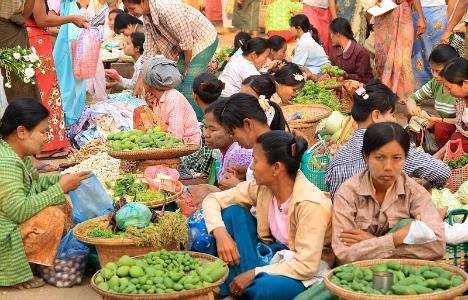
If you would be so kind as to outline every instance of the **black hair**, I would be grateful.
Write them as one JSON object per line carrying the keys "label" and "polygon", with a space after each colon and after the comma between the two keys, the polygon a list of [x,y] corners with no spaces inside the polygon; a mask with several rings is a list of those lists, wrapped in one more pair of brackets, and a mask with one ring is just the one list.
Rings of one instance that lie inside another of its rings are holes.
{"label": "black hair", "polygon": [[455,48],[450,45],[446,44],[440,44],[435,47],[434,47],[429,56],[429,61],[430,63],[441,64],[445,65],[445,64],[454,59],[459,57],[459,53],[458,52]]}
{"label": "black hair", "polygon": [[296,80],[296,75],[302,75],[303,73],[299,66],[294,63],[288,63],[277,66],[279,67],[271,69],[270,68],[269,72],[274,78],[275,81],[280,84],[294,87],[299,86],[305,84],[304,76],[301,80]]}
{"label": "black hair", "polygon": [[244,56],[253,53],[259,55],[263,53],[270,48],[268,48],[268,43],[266,39],[258,37],[256,37],[249,40],[241,46],[242,51]]}
{"label": "black hair", "polygon": [[231,56],[243,45],[248,41],[253,38],[252,37],[249,33],[241,31],[236,34],[234,40],[234,46],[233,50],[230,54],[229,56]]}
{"label": "black hair", "polygon": [[276,35],[274,35],[268,39],[268,44],[269,48],[275,51],[278,51],[282,49],[286,45],[286,41],[283,37]]}
{"label": "black hair", "polygon": [[209,113],[213,113],[215,120],[220,124],[222,124],[221,120],[219,118],[225,106],[226,102],[230,98],[224,97],[220,97],[220,98],[213,102],[209,104],[205,111],[205,115]]}
{"label": "black hair", "polygon": [[207,104],[211,104],[217,100],[221,94],[221,93],[224,88],[224,83],[218,79],[213,75],[209,73],[202,73],[195,78],[192,85],[193,92],[199,97],[201,101]]}
{"label": "black hair", "polygon": [[126,12],[121,9],[117,9],[119,8],[115,9],[114,9],[109,12],[108,15],[113,14],[119,14],[124,13]]}
{"label": "black hair", "polygon": [[126,3],[124,2],[128,3],[137,4],[141,4],[142,0],[124,0],[121,2]]}
{"label": "black hair", "polygon": [[375,123],[366,129],[363,140],[362,153],[364,157],[368,157],[372,152],[379,149],[390,142],[395,141],[402,147],[405,153],[405,156],[407,156],[410,146],[410,136],[408,132],[400,125],[396,123],[392,122],[383,122],[379,123]]}
{"label": "black hair", "polygon": [[267,99],[271,99],[271,98],[276,92],[276,85],[274,80],[271,75],[264,74],[260,74],[262,75],[253,75],[246,78],[242,83],[243,85],[247,85],[251,87],[255,92],[258,95],[264,95]]}
{"label": "black hair", "polygon": [[143,54],[144,50],[145,34],[141,32],[135,32],[130,35],[130,36],[133,46],[139,51],[140,55]]}
{"label": "black hair", "polygon": [[301,160],[304,153],[308,148],[308,144],[306,140],[301,137],[292,134],[288,132],[278,130],[274,130],[269,132],[265,133],[258,137],[257,141],[262,147],[266,155],[267,160],[270,165],[272,165],[278,162],[282,163],[285,165],[287,173],[291,178],[295,178],[300,167]]}
{"label": "black hair", "polygon": [[33,99],[27,98],[22,99],[16,99],[10,102],[7,107],[5,111],[3,116],[0,121],[0,136],[5,138],[11,134],[16,131],[19,126],[23,126],[30,130],[37,126],[40,122],[47,118],[50,114],[47,108],[40,102]]}
{"label": "black hair", "polygon": [[290,25],[293,27],[302,29],[303,33],[309,32],[313,38],[318,44],[322,45],[322,43],[320,39],[318,34],[318,30],[311,24],[307,16],[303,14],[299,14],[292,17],[291,17],[290,21]]}
{"label": "black hair", "polygon": [[348,20],[344,18],[340,17],[333,19],[333,21],[329,24],[330,29],[333,33],[340,34],[351,40],[355,41],[354,35],[352,31],[351,26]]}
{"label": "black hair", "polygon": [[356,122],[362,122],[366,120],[374,110],[378,110],[379,112],[384,113],[391,111],[392,112],[395,110],[396,102],[398,98],[396,94],[392,91],[385,85],[381,83],[377,80],[373,80],[364,87],[365,91],[361,96],[356,93],[353,94],[353,98],[354,102],[351,110],[351,114],[353,118]]}
{"label": "black hair", "polygon": [[130,14],[126,13],[121,13],[116,16],[114,23],[114,32],[119,33],[130,25],[133,25],[138,24],[142,25],[143,23],[141,20],[134,16]]}
{"label": "black hair", "polygon": [[[238,93],[229,97],[229,100],[225,102],[223,109],[217,117],[226,128],[227,128],[228,132],[232,132],[236,128],[241,128],[244,124],[244,119],[253,119],[264,124],[268,124],[266,115],[264,111],[261,107],[257,98],[249,94],[242,93]],[[268,102],[274,108],[275,112],[274,118],[269,126],[271,130],[285,130],[289,128],[282,111],[278,104],[271,101]]]}
{"label": "black hair", "polygon": [[468,60],[464,58],[460,57],[449,62],[444,68],[441,72],[440,74],[444,79],[453,84],[455,84],[462,85],[465,80],[468,80]]}

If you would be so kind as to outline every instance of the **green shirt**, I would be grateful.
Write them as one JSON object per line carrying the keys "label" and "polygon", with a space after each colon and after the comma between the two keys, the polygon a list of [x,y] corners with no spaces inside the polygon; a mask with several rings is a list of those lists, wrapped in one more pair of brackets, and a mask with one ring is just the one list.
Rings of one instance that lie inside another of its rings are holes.
{"label": "green shirt", "polygon": [[63,203],[65,199],[64,193],[58,183],[59,179],[59,175],[40,176],[32,163],[31,159],[27,157],[21,160],[8,144],[2,139],[0,139],[0,256],[0,286],[10,286],[30,280],[33,276],[31,271],[25,254],[20,231],[20,225],[27,220],[45,208],[51,206]]}
{"label": "green shirt", "polygon": [[424,85],[410,97],[417,103],[427,100],[433,100],[435,104],[434,105],[435,110],[437,111],[442,118],[454,118],[456,114],[456,109],[455,107],[456,99],[444,90],[443,86],[434,79],[432,79]]}
{"label": "green shirt", "polygon": [[265,32],[274,31],[289,30],[290,26],[289,22],[291,17],[297,13],[303,11],[303,4],[300,2],[295,2],[288,0],[277,0],[268,5],[266,12],[265,21]]}

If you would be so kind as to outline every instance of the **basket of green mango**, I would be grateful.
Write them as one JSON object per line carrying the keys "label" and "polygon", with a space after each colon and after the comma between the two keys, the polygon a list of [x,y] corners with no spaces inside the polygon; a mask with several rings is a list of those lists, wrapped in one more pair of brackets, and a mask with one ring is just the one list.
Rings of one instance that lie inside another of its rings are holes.
{"label": "basket of green mango", "polygon": [[136,299],[140,300],[153,299],[213,299],[213,291],[224,282],[228,274],[228,268],[223,261],[211,255],[194,252],[160,250],[156,252],[150,252],[143,256],[131,257],[124,255],[115,262],[108,263],[92,277],[91,284],[92,288],[106,299]]}
{"label": "basket of green mango", "polygon": [[199,145],[184,144],[181,140],[174,137],[169,133],[165,132],[158,127],[156,127],[146,131],[137,130],[123,131],[110,134],[107,138],[107,141],[110,147],[109,155],[116,158],[126,160],[132,160],[136,161],[141,160],[160,160],[177,158],[191,154],[198,150]]}
{"label": "basket of green mango", "polygon": [[[364,299],[368,300],[397,299],[452,299],[464,293],[468,287],[468,275],[462,270],[454,266],[436,262],[422,260],[408,259],[377,259],[361,261],[340,266],[330,271],[326,276],[324,281],[327,288],[338,297],[342,299],[351,300]],[[375,289],[373,285],[374,272],[389,272],[393,273],[393,285],[389,290],[385,292]]]}

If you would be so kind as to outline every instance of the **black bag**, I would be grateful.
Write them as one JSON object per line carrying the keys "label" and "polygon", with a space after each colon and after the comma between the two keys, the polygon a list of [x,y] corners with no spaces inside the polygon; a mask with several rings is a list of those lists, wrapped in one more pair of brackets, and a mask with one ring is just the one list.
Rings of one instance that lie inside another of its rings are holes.
{"label": "black bag", "polygon": [[427,129],[424,129],[422,132],[422,146],[425,152],[426,152],[432,155],[436,153],[439,149],[439,148],[434,138]]}

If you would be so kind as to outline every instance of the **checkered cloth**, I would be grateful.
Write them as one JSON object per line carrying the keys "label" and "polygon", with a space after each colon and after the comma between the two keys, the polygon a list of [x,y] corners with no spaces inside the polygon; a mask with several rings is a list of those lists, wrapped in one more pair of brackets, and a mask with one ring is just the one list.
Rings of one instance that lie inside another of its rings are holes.
{"label": "checkered cloth", "polygon": [[[330,187],[330,192],[333,197],[341,184],[354,175],[366,169],[367,167],[362,155],[362,148],[365,129],[357,129],[354,133],[350,140],[338,151],[329,165],[326,173],[325,180],[326,184]],[[443,188],[451,173],[450,168],[443,162],[434,158],[430,155],[417,149],[412,146],[409,151],[403,171],[411,177],[421,178],[428,182],[433,187]]]}

